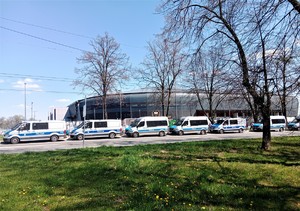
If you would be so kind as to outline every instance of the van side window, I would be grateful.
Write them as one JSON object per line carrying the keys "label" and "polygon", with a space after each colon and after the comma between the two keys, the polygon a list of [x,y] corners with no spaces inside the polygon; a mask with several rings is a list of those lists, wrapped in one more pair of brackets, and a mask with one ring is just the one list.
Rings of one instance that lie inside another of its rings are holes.
{"label": "van side window", "polygon": [[283,119],[272,119],[271,122],[272,120],[272,124],[281,124],[279,123],[284,124],[285,124],[285,120]]}
{"label": "van side window", "polygon": [[44,130],[49,128],[48,125],[48,123],[46,122],[44,123],[33,123],[32,128],[34,130]]}
{"label": "van side window", "polygon": [[182,126],[187,126],[188,125],[188,121],[184,121],[186,122],[183,122]]}
{"label": "van side window", "polygon": [[139,123],[138,126],[139,127],[143,127],[145,124],[145,122],[143,121]]}
{"label": "van side window", "polygon": [[30,123],[26,123],[26,127],[25,125],[24,130],[30,130]]}
{"label": "van side window", "polygon": [[89,122],[86,124],[86,128],[92,128],[92,122]]}
{"label": "van side window", "polygon": [[230,120],[230,125],[238,124],[238,120]]}
{"label": "van side window", "polygon": [[19,129],[20,130],[30,130],[30,123],[26,123],[24,126]]}
{"label": "van side window", "polygon": [[190,120],[191,127],[192,126],[203,125],[208,125],[208,124],[207,120]]}
{"label": "van side window", "polygon": [[94,125],[95,123],[95,128],[106,128],[107,126],[107,122],[105,121],[103,122],[95,122]]}
{"label": "van side window", "polygon": [[158,121],[160,122],[160,126],[168,126],[168,122],[165,120],[161,120],[163,121]]}
{"label": "van side window", "polygon": [[166,120],[159,120],[155,121],[147,121],[147,127],[152,127],[163,126],[167,126],[168,124]]}

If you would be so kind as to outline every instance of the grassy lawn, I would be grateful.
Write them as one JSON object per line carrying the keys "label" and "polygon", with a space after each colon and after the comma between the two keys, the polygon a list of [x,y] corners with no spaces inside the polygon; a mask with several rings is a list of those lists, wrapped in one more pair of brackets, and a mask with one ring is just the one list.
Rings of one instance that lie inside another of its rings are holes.
{"label": "grassy lawn", "polygon": [[0,210],[134,210],[300,210],[300,137],[291,137],[287,138],[273,138],[272,149],[266,153],[258,149],[261,139],[214,141],[126,147],[110,147],[90,148],[49,152],[0,155]]}

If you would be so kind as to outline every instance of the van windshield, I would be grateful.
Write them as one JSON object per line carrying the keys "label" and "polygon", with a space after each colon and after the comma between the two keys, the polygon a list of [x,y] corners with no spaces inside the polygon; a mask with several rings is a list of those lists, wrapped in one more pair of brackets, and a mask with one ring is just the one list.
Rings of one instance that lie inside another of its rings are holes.
{"label": "van windshield", "polygon": [[217,120],[216,124],[222,124],[224,121],[225,120]]}
{"label": "van windshield", "polygon": [[22,124],[23,123],[19,123],[12,128],[10,129],[13,130],[17,130]]}
{"label": "van windshield", "polygon": [[174,125],[179,126],[181,126],[183,122],[183,120],[181,119],[177,119],[175,123],[174,124]]}
{"label": "van windshield", "polygon": [[136,127],[140,121],[140,119],[137,119],[133,121],[130,125],[132,127]]}
{"label": "van windshield", "polygon": [[84,126],[84,122],[80,123],[77,127],[78,128],[82,128]]}

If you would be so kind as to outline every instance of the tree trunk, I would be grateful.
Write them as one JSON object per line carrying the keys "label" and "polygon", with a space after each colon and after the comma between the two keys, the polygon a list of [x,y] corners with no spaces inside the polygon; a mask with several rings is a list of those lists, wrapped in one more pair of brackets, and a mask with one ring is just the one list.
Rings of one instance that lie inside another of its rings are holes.
{"label": "tree trunk", "polygon": [[162,112],[161,110],[161,116],[165,116],[165,106],[164,99],[165,97],[164,92],[164,88],[161,95],[161,108]]}
{"label": "tree trunk", "polygon": [[296,0],[288,0],[291,5],[292,3],[293,8],[297,11],[298,11],[299,14],[300,12],[300,3]]}
{"label": "tree trunk", "polygon": [[171,101],[171,93],[173,92],[169,91],[172,89],[168,89],[167,104],[166,112],[166,116],[169,116],[169,113]]}
{"label": "tree trunk", "polygon": [[282,75],[283,85],[282,102],[281,101],[282,105],[282,115],[287,116],[287,109],[286,102],[287,90],[286,86],[287,82],[286,79],[287,81],[286,75],[287,67],[288,59],[287,61],[284,57],[283,70],[281,71],[283,71]]}
{"label": "tree trunk", "polygon": [[108,119],[107,108],[107,97],[105,93],[102,97],[102,101],[103,113],[103,119]]}
{"label": "tree trunk", "polygon": [[[269,150],[271,145],[271,139],[270,122],[270,117],[269,112],[265,112],[262,114],[263,118],[263,135],[261,149],[265,150]],[[265,109],[268,110],[270,109]]]}

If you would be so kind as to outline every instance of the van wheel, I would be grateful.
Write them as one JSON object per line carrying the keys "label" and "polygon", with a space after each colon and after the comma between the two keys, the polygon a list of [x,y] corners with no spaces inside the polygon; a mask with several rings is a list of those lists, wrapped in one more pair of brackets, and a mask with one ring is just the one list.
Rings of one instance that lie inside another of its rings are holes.
{"label": "van wheel", "polygon": [[206,131],[205,130],[201,130],[200,133],[201,135],[205,135],[206,133]]}
{"label": "van wheel", "polygon": [[116,136],[116,134],[114,133],[110,133],[109,136],[109,138],[114,139]]}
{"label": "van wheel", "polygon": [[221,134],[225,133],[224,132],[224,130],[222,129],[218,132]]}
{"label": "van wheel", "polygon": [[280,127],[279,132],[283,132],[284,130],[285,129],[281,128]]}
{"label": "van wheel", "polygon": [[183,131],[179,131],[178,134],[178,135],[182,136],[184,134]]}
{"label": "van wheel", "polygon": [[84,135],[80,134],[78,135],[77,136],[78,141],[79,140],[83,140],[83,136]]}
{"label": "van wheel", "polygon": [[136,132],[134,132],[132,136],[135,138],[139,137],[139,134]]}
{"label": "van wheel", "polygon": [[239,131],[239,133],[243,133],[243,129],[239,129],[238,133]]}
{"label": "van wheel", "polygon": [[54,135],[50,137],[50,139],[53,143],[54,142],[58,141],[59,137],[56,135]]}
{"label": "van wheel", "polygon": [[160,137],[165,136],[165,132],[164,131],[160,131],[159,134]]}
{"label": "van wheel", "polygon": [[10,143],[12,144],[16,144],[20,142],[20,139],[16,137],[14,137],[10,139]]}

